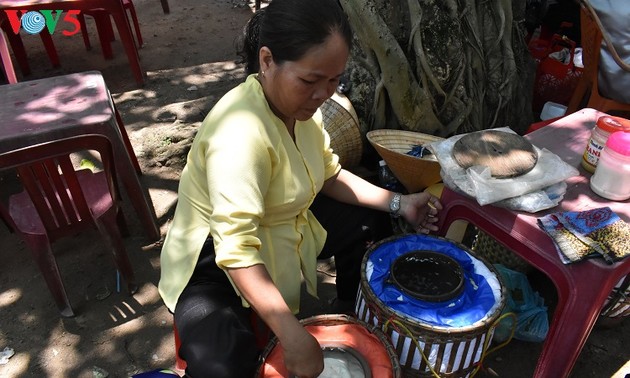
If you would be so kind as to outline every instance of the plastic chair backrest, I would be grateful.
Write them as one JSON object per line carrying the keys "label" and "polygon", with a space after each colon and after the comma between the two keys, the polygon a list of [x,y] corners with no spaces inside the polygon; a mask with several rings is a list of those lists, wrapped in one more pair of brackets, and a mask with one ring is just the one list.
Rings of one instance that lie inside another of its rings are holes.
{"label": "plastic chair backrest", "polygon": [[54,240],[64,236],[73,234],[86,227],[90,227],[94,224],[92,215],[79,182],[70,157],[71,153],[87,150],[94,150],[100,153],[112,200],[116,201],[118,190],[114,181],[115,169],[112,163],[112,146],[106,137],[98,135],[83,135],[75,137],[45,143],[5,153],[0,155],[0,168],[16,168],[24,188],[28,193],[50,238]]}
{"label": "plastic chair backrest", "polygon": [[596,22],[587,10],[582,6],[580,10],[580,15],[581,41],[583,50],[582,54],[582,58],[584,66],[584,71],[579,83],[568,105],[566,114],[570,114],[582,108],[584,98],[588,92],[588,100],[584,107],[593,108],[606,113],[617,111],[624,113],[630,112],[630,104],[625,104],[605,97],[600,94],[598,81],[600,57],[602,45],[603,34]]}

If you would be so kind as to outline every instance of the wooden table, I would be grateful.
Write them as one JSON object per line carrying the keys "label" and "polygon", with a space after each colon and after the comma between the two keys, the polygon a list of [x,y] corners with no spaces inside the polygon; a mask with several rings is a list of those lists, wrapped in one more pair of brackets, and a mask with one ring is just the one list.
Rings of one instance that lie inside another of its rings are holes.
{"label": "wooden table", "polygon": [[[131,30],[126,13],[121,0],[0,0],[0,12],[7,10],[31,11],[48,10],[61,10],[66,11],[71,10],[104,9],[111,14],[117,27],[118,32],[128,58],[129,64],[137,84],[141,87],[144,83],[144,74],[141,68],[138,52],[135,46]],[[60,33],[63,28],[63,22],[60,18],[56,32]]]}
{"label": "wooden table", "polygon": [[158,240],[160,236],[155,213],[149,197],[141,186],[135,167],[128,152],[120,130],[116,121],[112,100],[101,73],[97,71],[91,71],[0,86],[0,153],[58,139],[85,134],[99,134],[108,137],[112,144],[118,175],[127,195],[136,211],[148,237],[152,241]]}
{"label": "wooden table", "polygon": [[552,209],[534,214],[512,211],[488,205],[480,206],[475,200],[459,194],[445,187],[441,199],[444,209],[440,212],[439,235],[445,235],[450,225],[456,220],[464,220],[474,224],[548,276],[554,284],[558,294],[558,301],[543,348],[537,364],[534,376],[544,378],[559,378],[568,376],[576,361],[609,294],[622,277],[630,273],[630,257],[611,265],[605,263],[603,259],[592,259],[566,265],[561,262],[551,238],[537,226],[537,219],[552,212],[567,211],[579,211],[608,206],[624,220],[630,223],[630,201],[616,202],[605,199],[592,192],[589,185],[590,174],[580,166],[581,157],[596,120],[602,113],[592,109],[582,109],[526,136],[535,146],[552,151],[569,164],[579,169],[580,175],[569,179],[567,193],[559,205]]}

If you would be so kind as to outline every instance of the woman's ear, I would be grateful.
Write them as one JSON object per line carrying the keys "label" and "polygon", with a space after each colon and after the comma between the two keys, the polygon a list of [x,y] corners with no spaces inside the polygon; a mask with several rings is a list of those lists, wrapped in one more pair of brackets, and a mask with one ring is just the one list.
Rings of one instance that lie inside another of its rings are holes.
{"label": "woman's ear", "polygon": [[268,47],[264,46],[260,48],[259,55],[259,65],[260,69],[259,71],[261,74],[266,71],[268,71],[273,62],[273,56],[270,49]]}

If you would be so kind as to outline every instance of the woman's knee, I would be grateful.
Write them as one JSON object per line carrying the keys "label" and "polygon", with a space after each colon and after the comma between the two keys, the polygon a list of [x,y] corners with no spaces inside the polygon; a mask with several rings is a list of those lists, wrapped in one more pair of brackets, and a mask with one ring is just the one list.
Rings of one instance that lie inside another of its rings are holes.
{"label": "woman's knee", "polygon": [[258,353],[252,354],[247,351],[242,352],[230,359],[220,355],[208,356],[195,355],[186,359],[187,366],[186,371],[186,376],[193,378],[227,378],[254,377],[258,363]]}

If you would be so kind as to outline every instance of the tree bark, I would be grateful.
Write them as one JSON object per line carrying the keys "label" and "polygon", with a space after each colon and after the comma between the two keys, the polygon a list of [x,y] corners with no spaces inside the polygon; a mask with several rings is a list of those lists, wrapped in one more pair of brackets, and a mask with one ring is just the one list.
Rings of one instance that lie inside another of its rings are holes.
{"label": "tree bark", "polygon": [[363,131],[384,128],[403,129],[441,136],[504,126],[508,126],[522,134],[533,120],[531,104],[535,66],[525,43],[525,0],[389,0],[340,0],[354,30],[357,43],[353,46],[348,72],[352,86],[348,95],[361,121]]}

